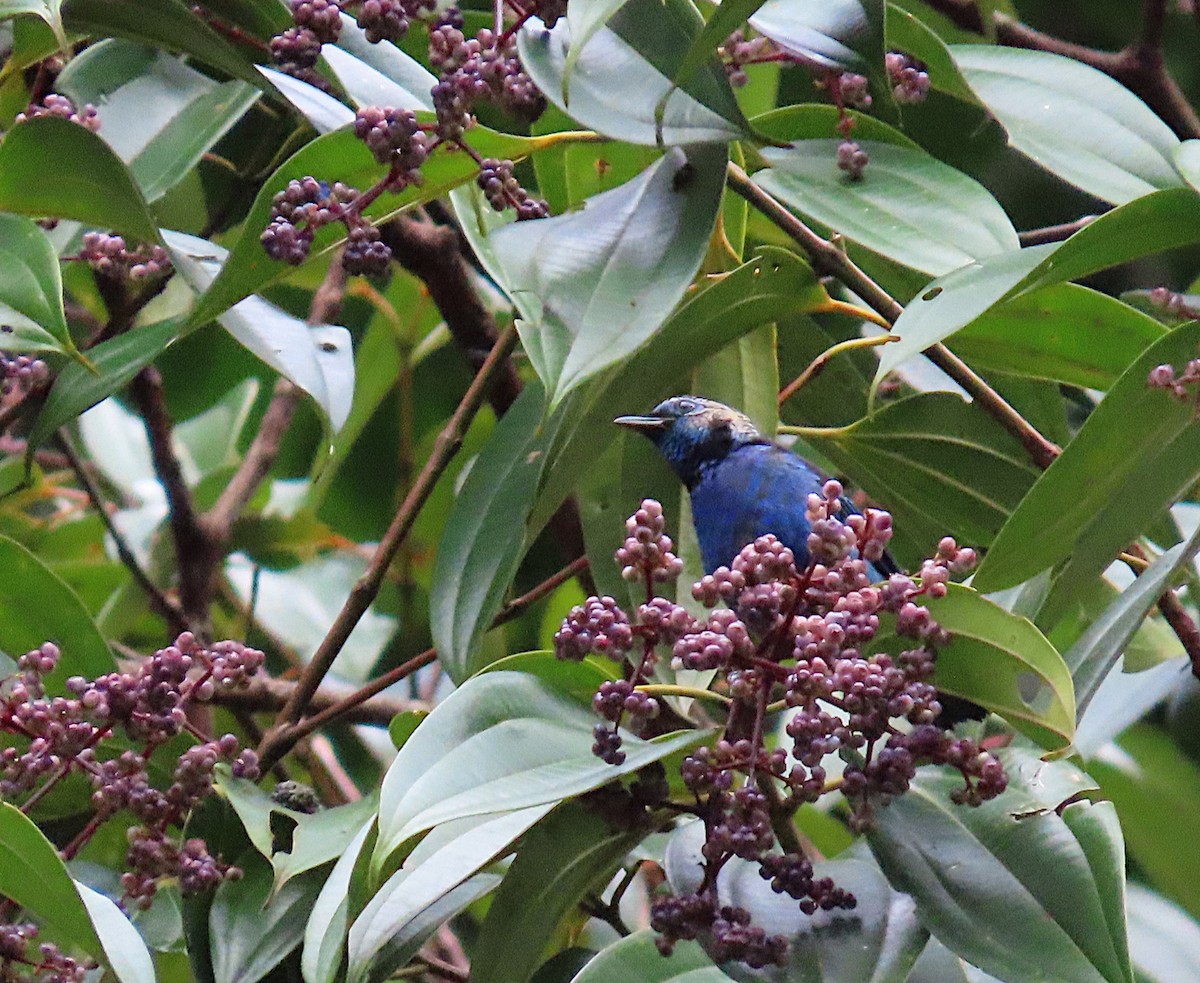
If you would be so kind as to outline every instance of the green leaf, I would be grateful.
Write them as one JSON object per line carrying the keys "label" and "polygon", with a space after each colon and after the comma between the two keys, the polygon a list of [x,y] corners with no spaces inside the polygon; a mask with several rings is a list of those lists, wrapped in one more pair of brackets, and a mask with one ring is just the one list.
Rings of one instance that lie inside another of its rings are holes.
{"label": "green leaf", "polygon": [[122,37],[190,55],[215,68],[263,89],[265,85],[250,61],[179,0],[155,0],[154,16],[148,16],[145,6],[138,0],[64,0],[63,13],[65,25],[72,31],[104,37]]}
{"label": "green leaf", "polygon": [[1016,232],[1004,211],[987,190],[972,179],[921,150],[867,140],[859,141],[871,159],[860,181],[852,180],[836,167],[837,139],[802,140],[786,151],[767,147],[761,153],[771,168],[754,174],[754,180],[790,207],[859,244],[901,264],[934,275],[944,274],[977,260],[1016,252],[1019,248]]}
{"label": "green leaf", "polygon": [[687,289],[706,252],[720,203],[727,157],[725,148],[701,147],[687,152],[673,149],[633,181],[588,200],[581,211],[536,222],[513,223],[496,230],[490,237],[503,274],[501,282],[520,312],[522,342],[549,394],[549,408],[554,409],[573,388],[633,354],[659,329]]}
{"label": "green leaf", "polygon": [[[104,958],[104,950],[91,922],[86,908],[59,854],[33,822],[10,803],[4,802],[0,804],[0,893],[35,915],[62,945],[79,948],[98,958]],[[0,561],[6,572],[10,569]]]}
{"label": "green leaf", "polygon": [[181,336],[181,322],[178,318],[143,327],[134,328],[88,350],[89,367],[76,363],[68,364],[57,377],[28,438],[27,454],[31,455],[61,427],[104,399],[121,389],[143,368],[151,363]]}
{"label": "green leaf", "polygon": [[273,851],[274,837],[271,827],[271,818],[274,813],[290,816],[297,821],[302,814],[285,808],[276,803],[268,793],[249,780],[233,776],[228,766],[221,764],[216,769],[214,783],[216,790],[225,797],[241,822],[251,843],[264,858],[270,859]]}
{"label": "green leaf", "polygon": [[[937,91],[944,92],[964,102],[980,105],[979,99],[962,74],[943,40],[919,18],[895,3],[888,3],[886,15],[886,30],[888,49],[903,52],[925,64],[929,76],[931,87]],[[930,12],[926,9],[921,9],[922,17]]]}
{"label": "green leaf", "polygon": [[1127,88],[1098,70],[1073,59],[1049,52],[983,45],[955,45],[949,48],[959,68],[981,100],[1006,128],[1012,145],[1055,175],[1105,201],[1121,204],[1157,190],[1179,186],[1181,180],[1171,161],[1179,141],[1164,122]]}
{"label": "green leaf", "polygon": [[179,181],[258,99],[260,90],[239,80],[220,84],[184,64],[183,60],[134,42],[111,39],[89,47],[66,67],[56,85],[78,105],[91,103],[99,107],[100,135],[127,164],[149,202],[156,200]]}
{"label": "green leaf", "polygon": [[93,678],[115,670],[115,664],[104,637],[75,592],[40,559],[16,541],[0,534],[0,570],[4,570],[4,582],[0,590],[0,651],[15,659],[48,641],[58,644],[63,652],[57,668],[45,678],[48,693],[58,695],[65,693],[66,679],[76,675]]}
{"label": "green leaf", "polygon": [[977,808],[952,805],[949,795],[962,781],[959,774],[940,769],[922,769],[909,791],[879,811],[875,830],[867,835],[871,848],[893,887],[914,896],[930,931],[957,954],[1005,983],[1100,983],[1129,983],[1132,979],[1124,934],[1124,861],[1119,827],[1111,803],[1092,803],[1080,797],[1095,785],[1071,763],[1041,761],[1031,752],[1012,749],[1002,754],[1009,778],[1008,791]]}
{"label": "green leaf", "polygon": [[1131,952],[1140,983],[1174,983],[1188,978],[1200,961],[1200,925],[1177,907],[1141,885],[1131,882],[1128,887],[1129,939]]}
{"label": "green leaf", "polygon": [[457,684],[472,674],[487,659],[478,644],[504,603],[504,595],[516,573],[528,537],[526,523],[545,461],[545,435],[541,429],[544,398],[540,385],[528,385],[500,421],[472,465],[448,516],[435,558],[430,603],[430,627],[441,664]]}
{"label": "green leaf", "polygon": [[21,350],[50,350],[75,354],[76,347],[67,327],[63,308],[61,275],[57,253],[45,233],[30,219],[14,215],[0,214],[0,311],[7,307],[28,319],[33,325],[16,324],[14,332],[4,338],[5,347],[9,348],[9,337],[21,339]]}
{"label": "green leaf", "polygon": [[355,112],[332,96],[312,85],[282,72],[259,66],[259,70],[271,83],[313,127],[319,135],[323,135],[346,126],[354,121]]}
{"label": "green leaf", "polygon": [[[309,394],[327,417],[333,430],[338,431],[349,416],[354,388],[353,352],[349,332],[340,326],[326,325],[311,326],[259,297],[248,297],[217,316],[219,323],[240,343],[264,362]],[[203,294],[200,304],[221,278],[222,273],[234,264],[236,257],[219,246],[200,238],[164,230],[162,236],[171,252],[176,269],[192,289]],[[187,323],[192,330],[204,322],[194,314]]]}
{"label": "green leaf", "polygon": [[1072,672],[1077,705],[1077,719],[1081,719],[1098,688],[1139,628],[1163,591],[1169,589],[1180,568],[1190,563],[1200,549],[1200,526],[1187,540],[1175,546],[1157,558],[1089,627],[1064,655],[1064,660]]}
{"label": "green leaf", "polygon": [[977,368],[1006,372],[1088,388],[1106,390],[1137,356],[1166,332],[1158,321],[1105,294],[1074,284],[1056,284],[1025,293],[992,308],[954,336],[954,351]]}
{"label": "green leaf", "polygon": [[1131,857],[1153,885],[1196,917],[1200,917],[1200,855],[1192,847],[1200,830],[1200,767],[1182,754],[1179,747],[1161,730],[1147,724],[1135,724],[1121,735],[1115,744],[1101,749],[1087,766],[1116,808]]}
{"label": "green leaf", "polygon": [[896,516],[897,546],[914,561],[926,556],[943,535],[950,534],[968,544],[987,545],[1039,475],[1022,446],[976,405],[949,393],[932,392],[901,399],[845,428],[809,433],[804,438]]}
{"label": "green leaf", "polygon": [[296,828],[292,832],[292,848],[290,852],[277,852],[270,858],[275,871],[272,896],[293,878],[338,859],[350,846],[362,827],[374,817],[378,807],[378,795],[374,791],[355,802],[322,810],[314,814],[296,816]]}
{"label": "green leaf", "polygon": [[69,54],[70,46],[65,34],[61,13],[62,0],[0,0],[0,20],[24,14],[31,14],[38,17],[52,30],[60,51]]}
{"label": "green leaf", "polygon": [[879,66],[867,66],[861,53],[863,39],[869,34],[871,27],[865,4],[857,0],[825,0],[819,3],[790,0],[768,0],[751,20],[751,26],[789,51],[824,68],[861,71]]}
{"label": "green leaf", "polygon": [[565,804],[535,825],[523,841],[492,902],[473,950],[473,983],[526,983],[540,964],[543,953],[561,919],[590,891],[601,891],[630,850],[646,835],[646,829],[613,827],[605,818],[578,801]]}
{"label": "green leaf", "polygon": [[[571,30],[578,18],[561,18],[551,31],[531,22],[518,33],[518,48],[524,68],[549,100],[580,123],[613,138],[636,144],[675,146],[697,143],[725,143],[742,135],[749,129],[722,69],[712,64],[702,66],[688,83],[672,92],[672,81],[694,39],[703,31],[703,19],[687,0],[627,0],[581,47],[572,47]],[[665,98],[661,118],[656,110]]]}
{"label": "green leaf", "polygon": [[[1181,366],[1194,356],[1200,337],[1200,323],[1190,323],[1168,334],[1145,351],[1116,382],[1076,436],[1038,480],[1000,532],[974,578],[977,588],[989,592],[1012,586],[1070,556],[1076,565],[1075,583],[1100,571],[1147,523],[1194,481],[1200,459],[1200,428],[1194,427],[1193,407],[1145,384],[1150,369],[1163,362]],[[1079,556],[1079,544],[1086,539],[1087,556]],[[1130,509],[1118,507],[1119,502],[1130,502]]]}
{"label": "green leaf", "polygon": [[99,939],[106,960],[120,983],[155,983],[156,977],[152,957],[141,935],[125,914],[110,898],[93,890],[77,880],[74,886]]}
{"label": "green leaf", "polygon": [[431,90],[439,79],[413,58],[389,41],[369,42],[364,32],[353,19],[343,16],[339,43],[322,48],[323,57],[333,69],[346,93],[356,106],[381,105],[433,112]]}
{"label": "green leaf", "polygon": [[941,625],[952,634],[950,645],[939,651],[934,680],[940,691],[972,701],[1001,716],[1041,746],[1054,751],[1070,745],[1075,729],[1075,699],[1069,667],[1055,648],[1029,620],[1009,612],[969,587],[950,583],[946,597],[921,601]]}
{"label": "green leaf", "polygon": [[506,852],[511,843],[529,829],[554,807],[549,803],[481,817],[464,818],[433,830],[400,870],[396,871],[378,890],[349,929],[347,980],[351,983],[381,983],[419,947],[425,936],[459,909],[469,899],[496,885],[493,878],[472,881],[472,875]]}
{"label": "green leaf", "polygon": [[714,965],[696,942],[684,941],[677,944],[671,957],[665,959],[655,945],[656,933],[648,929],[627,936],[608,946],[595,956],[574,979],[571,983],[614,983],[619,980],[641,983],[728,983],[729,977]]}
{"label": "green leaf", "polygon": [[[791,983],[903,983],[930,936],[917,919],[917,909],[911,897],[893,890],[869,852],[862,845],[835,858],[814,863],[814,876],[831,880],[854,895],[858,902],[853,911],[803,913],[793,898],[775,892],[760,874],[759,865],[735,857],[722,866],[717,882],[719,903],[747,909],[753,923],[770,935],[783,935],[788,941],[787,961],[782,969],[754,969],[735,960],[725,963],[722,970],[735,980],[746,982],[787,980]],[[668,843],[663,860],[669,884],[676,895],[694,894],[703,883],[704,823],[692,821],[675,830]],[[701,938],[702,946],[709,946],[709,939]]]}
{"label": "green leaf", "polygon": [[351,914],[350,896],[355,872],[361,855],[369,853],[374,840],[375,822],[373,817],[356,834],[342,853],[316,899],[305,925],[301,958],[301,971],[305,983],[332,983],[344,956]]}
{"label": "green leaf", "polygon": [[[28,120],[11,128],[0,145],[0,210],[36,217],[49,216],[72,219],[107,229],[115,229],[139,241],[154,242],[158,239],[157,229],[140,192],[127,168],[99,136],[82,126],[58,118],[46,116]],[[55,174],[55,181],[46,180],[46,174]]]}
{"label": "green leaf", "polygon": [[742,27],[745,23],[768,0],[729,0],[720,4],[711,14],[700,32],[691,43],[682,59],[676,67],[671,78],[673,84],[660,105],[664,106],[671,92],[687,86],[701,69],[715,60],[716,49],[736,30]]}
{"label": "green leaf", "polygon": [[379,838],[375,851],[374,868],[380,870],[392,863],[393,855],[414,837],[438,825],[458,818],[506,812],[551,804],[580,795],[702,740],[706,731],[683,731],[646,741],[623,734],[626,761],[620,766],[607,766],[591,753],[594,714],[564,695],[544,677],[536,678],[519,672],[493,671],[471,678],[435,708],[400,751],[385,775],[381,792]]}
{"label": "green leaf", "polygon": [[236,881],[226,880],[217,889],[209,915],[212,963],[215,983],[255,983],[272,971],[301,942],[308,912],[312,909],[324,879],[324,871],[311,871],[292,879],[272,897],[273,872],[270,864],[256,852],[250,852],[238,859],[245,876]]}
{"label": "green leaf", "polygon": [[[212,320],[238,301],[291,274],[294,268],[269,258],[261,245],[261,231],[266,227],[274,195],[285,188],[290,181],[314,174],[329,182],[339,181],[362,189],[383,178],[385,172],[348,127],[328,133],[306,144],[275,171],[263,184],[243,223],[243,230],[229,251],[229,261],[205,292],[191,318],[196,325]],[[385,195],[366,211],[368,216],[377,219],[440,197],[451,189],[472,179],[479,169],[469,155],[444,151],[435,153],[422,168],[423,183],[396,195]],[[519,160],[540,147],[562,140],[562,136],[527,138],[500,134],[478,125],[471,130],[471,145],[482,157]],[[313,257],[338,244],[341,226],[336,224],[317,233]]]}

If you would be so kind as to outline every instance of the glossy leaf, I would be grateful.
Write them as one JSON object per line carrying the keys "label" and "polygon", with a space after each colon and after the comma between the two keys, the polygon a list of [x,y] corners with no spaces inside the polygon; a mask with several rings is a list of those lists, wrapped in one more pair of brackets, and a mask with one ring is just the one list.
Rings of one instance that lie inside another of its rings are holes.
{"label": "glossy leaf", "polygon": [[[1182,365],[1194,356],[1200,337],[1200,324],[1192,323],[1175,330],[1150,347],[1118,380],[1062,454],[1040,478],[1000,532],[973,581],[980,590],[991,591],[1011,586],[1074,554],[1080,578],[1102,569],[1154,514],[1174,500],[1192,481],[1200,455],[1200,432],[1193,424],[1193,407],[1145,384],[1149,370],[1160,363]],[[1088,558],[1079,557],[1077,543],[1088,539]],[[1138,504],[1131,512],[1114,505],[1123,499]]]}
{"label": "glossy leaf", "polygon": [[[704,23],[693,6],[680,0],[628,0],[579,48],[572,48],[571,29],[577,19],[563,18],[549,31],[538,22],[528,22],[518,35],[518,49],[526,71],[549,100],[581,124],[613,138],[636,144],[678,146],[695,143],[722,143],[743,135],[747,126],[723,72],[708,65],[699,70],[688,84],[672,92],[671,80],[677,72],[693,39],[700,34]],[[657,110],[665,98],[661,116]]]}
{"label": "glossy leaf", "polygon": [[672,75],[672,91],[677,88],[686,87],[700,69],[714,60],[714,51],[736,30],[741,29],[747,20],[769,0],[729,0],[718,5],[693,41]]}
{"label": "glossy leaf", "polygon": [[341,964],[344,955],[351,914],[350,896],[355,869],[361,855],[373,845],[376,821],[372,820],[359,829],[341,854],[313,904],[305,925],[301,958],[301,972],[305,983],[331,983]]}
{"label": "glossy leaf", "polygon": [[99,939],[106,960],[120,983],[154,983],[156,978],[153,960],[141,935],[126,915],[111,899],[76,880],[75,888]]}
{"label": "glossy leaf", "polygon": [[1174,983],[1178,980],[1185,980],[1200,962],[1200,924],[1174,905],[1137,883],[1130,883],[1128,887],[1129,935],[1131,954],[1139,976],[1139,983]]}
{"label": "glossy leaf", "polygon": [[430,908],[452,898],[454,892],[468,886],[470,878],[495,858],[504,854],[512,842],[554,808],[550,803],[451,822],[432,832],[408,861],[381,886],[351,926],[348,939],[348,983],[379,983],[416,951],[425,935],[439,924],[422,918],[422,934],[411,931],[414,923]]}
{"label": "glossy leaf", "polygon": [[1159,189],[1178,186],[1181,180],[1171,161],[1179,140],[1156,114],[1122,85],[1096,69],[1055,53],[997,46],[955,45],[950,49],[956,63],[977,95],[1006,128],[1012,145],[1052,173],[1101,199],[1118,205]]}
{"label": "glossy leaf", "polygon": [[1200,918],[1200,856],[1191,847],[1200,831],[1200,767],[1180,753],[1180,748],[1163,731],[1148,724],[1136,724],[1121,735],[1115,744],[1102,748],[1088,763],[1088,767],[1116,808],[1130,856],[1153,885],[1193,915]]}
{"label": "glossy leaf", "polygon": [[355,117],[354,111],[333,97],[313,85],[281,72],[259,65],[259,70],[263,75],[321,135],[334,131],[352,123]]}
{"label": "glossy leaf", "polygon": [[433,112],[431,90],[438,80],[421,65],[390,41],[368,42],[363,31],[354,19],[343,14],[339,43],[324,48],[322,53],[355,106],[380,105]]}
{"label": "glossy leaf", "polygon": [[602,950],[573,979],[570,983],[611,983],[618,980],[635,980],[639,983],[728,983],[729,977],[714,965],[696,942],[685,941],[678,944],[670,958],[664,958],[655,945],[655,932],[644,930],[621,939]]}
{"label": "glossy leaf", "polygon": [[[157,242],[157,228],[128,169],[98,135],[83,127],[55,117],[38,117],[14,126],[0,145],[0,210],[37,217],[48,216],[73,219],[92,225],[119,231],[137,241]],[[48,173],[57,175],[54,183],[44,180]]]}
{"label": "glossy leaf", "polygon": [[[786,964],[756,969],[734,960],[722,965],[724,973],[741,983],[903,983],[927,941],[928,933],[920,924],[913,898],[892,889],[868,851],[854,848],[836,858],[814,863],[815,877],[828,878],[855,896],[858,903],[852,911],[838,910],[805,915],[792,897],[774,892],[761,875],[758,864],[734,857],[721,868],[717,881],[718,902],[748,910],[753,924],[771,935],[783,935],[789,944]],[[694,893],[703,881],[704,824],[692,821],[672,833],[663,860],[670,888],[678,895]]]}
{"label": "glossy leaf", "polygon": [[1191,562],[1200,549],[1200,526],[1188,540],[1173,547],[1155,560],[1089,627],[1063,657],[1072,673],[1077,701],[1077,717],[1081,718],[1095,693],[1165,589],[1170,589],[1181,567]]}
{"label": "glossy leaf", "polygon": [[50,640],[60,646],[62,655],[54,672],[45,677],[48,692],[58,695],[64,694],[66,679],[76,675],[93,678],[115,670],[115,663],[104,638],[76,593],[39,558],[15,541],[0,534],[0,570],[4,570],[4,588],[0,593],[0,650],[14,659]]}
{"label": "glossy leaf", "polygon": [[941,537],[950,533],[966,543],[987,545],[1028,491],[1038,474],[1021,445],[977,406],[948,393],[926,393],[896,401],[849,427],[807,434],[806,439],[897,517],[897,545],[914,560],[927,555]]}
{"label": "glossy leaf", "polygon": [[879,811],[875,830],[867,835],[871,848],[892,885],[916,898],[924,923],[949,949],[1005,983],[1053,980],[1057,983],[1129,983],[1132,979],[1124,934],[1124,860],[1120,832],[1112,804],[1077,798],[1095,785],[1068,762],[1042,762],[1029,751],[1010,750],[1002,755],[1010,778],[1007,792],[977,808],[952,805],[949,795],[962,781],[956,773],[932,769],[922,770],[908,792]]}
{"label": "glossy leaf", "polygon": [[75,352],[75,346],[67,327],[63,310],[62,285],[58,257],[46,234],[30,219],[15,215],[0,214],[0,320],[5,320],[4,308],[15,311],[30,323],[18,321],[4,337],[4,347],[23,351],[44,350]]}
{"label": "glossy leaf", "polygon": [[142,327],[134,328],[88,350],[89,366],[73,363],[65,367],[56,379],[28,439],[29,456],[52,437],[56,430],[123,387],[143,368],[151,363],[181,336],[181,320],[173,319]]}
{"label": "glossy leaf", "polygon": [[646,741],[624,735],[625,762],[619,766],[606,765],[591,753],[593,713],[562,695],[547,680],[512,671],[493,671],[471,678],[437,706],[402,748],[384,778],[381,792],[379,838],[375,851],[374,869],[385,868],[396,851],[426,830],[458,818],[506,812],[554,803],[582,794],[703,739],[704,731],[685,731]]}
{"label": "glossy leaf", "polygon": [[995,306],[954,336],[953,350],[975,367],[1060,382],[1081,387],[1106,390],[1125,369],[1146,348],[1166,332],[1159,322],[1110,296],[1073,284],[1057,284],[1023,294]]}
{"label": "glossy leaf", "polygon": [[754,180],[799,213],[888,258],[931,275],[942,275],[975,261],[1016,252],[1019,246],[1015,230],[1001,207],[983,186],[923,151],[866,140],[859,143],[871,158],[861,180],[851,181],[836,165],[838,139],[802,140],[786,150],[767,148],[761,152],[771,169],[755,173]]}
{"label": "glossy leaf", "polygon": [[145,7],[137,0],[65,0],[63,7],[64,21],[68,29],[83,34],[121,37],[188,54],[217,69],[259,87],[263,84],[253,65],[201,18],[196,16],[182,0],[155,0],[154,17],[147,16]]}
{"label": "glossy leaf", "polygon": [[[257,296],[244,299],[217,317],[218,321],[236,340],[263,361],[308,393],[327,416],[334,431],[339,430],[348,417],[353,393],[353,355],[349,333],[344,328],[327,325],[310,326]],[[222,270],[236,261],[220,247],[205,240],[175,232],[164,231],[163,236],[171,251],[176,269],[195,291],[202,294],[218,280]],[[193,315],[188,324],[196,326],[203,322]]]}
{"label": "glossy leaf", "polygon": [[979,105],[979,99],[958,68],[950,51],[939,35],[922,20],[932,12],[927,8],[920,8],[921,18],[893,2],[887,6],[886,33],[889,50],[901,51],[925,64],[932,88],[950,95],[965,102]]}
{"label": "glossy leaf", "polygon": [[1200,191],[1200,139],[1192,139],[1183,142],[1175,148],[1174,161],[1176,167],[1180,174],[1195,190]]}
{"label": "glossy leaf", "polygon": [[1190,660],[1184,655],[1136,673],[1124,672],[1123,657],[1109,672],[1095,693],[1077,728],[1074,744],[1079,754],[1091,758],[1129,726],[1145,716],[1166,699],[1188,684],[1191,674]]}
{"label": "glossy leaf", "polygon": [[529,385],[499,421],[491,437],[472,466],[450,512],[435,558],[430,606],[430,625],[440,662],[455,682],[460,682],[481,667],[483,653],[479,651],[479,640],[503,605],[505,591],[514,578],[527,540],[526,520],[532,508],[545,457],[544,448],[546,437],[541,427],[544,399],[540,385]]}
{"label": "glossy leaf", "polygon": [[522,316],[520,331],[525,348],[547,390],[552,410],[570,390],[634,353],[660,328],[696,274],[707,248],[723,190],[726,149],[699,148],[690,151],[672,150],[633,181],[588,200],[581,211],[541,221],[516,223],[498,229],[489,236],[503,273],[502,283]]}
{"label": "glossy leaf", "polygon": [[272,894],[276,893],[293,878],[338,859],[347,851],[362,828],[376,813],[378,806],[378,796],[373,792],[354,802],[321,810],[315,814],[297,817],[297,824],[291,835],[291,850],[287,852],[275,852],[270,858],[275,871]]}
{"label": "glossy leaf", "polygon": [[0,894],[32,912],[62,944],[78,947],[98,958],[104,958],[104,951],[76,887],[54,847],[34,823],[12,804],[3,801],[0,805]]}
{"label": "glossy leaf", "polygon": [[751,20],[751,26],[760,33],[770,38],[787,50],[825,68],[861,71],[867,67],[860,52],[862,39],[871,29],[865,4],[857,0],[768,0]]}
{"label": "glossy leaf", "polygon": [[40,18],[51,30],[61,51],[65,52],[69,50],[69,44],[65,34],[61,14],[62,0],[0,0],[0,20],[24,14],[31,14]]}
{"label": "glossy leaf", "polygon": [[577,802],[565,804],[538,823],[524,839],[493,900],[473,952],[473,983],[526,983],[541,961],[542,955],[561,919],[590,891],[601,891],[627,854],[643,837],[647,830],[616,828],[598,813]]}
{"label": "glossy leaf", "polygon": [[243,868],[244,876],[238,881],[224,881],[217,889],[209,915],[212,963],[215,983],[255,983],[275,968],[302,940],[306,918],[319,892],[323,879],[322,872],[312,871],[293,879],[272,896],[273,874],[270,863],[252,851],[241,858],[238,865]]}

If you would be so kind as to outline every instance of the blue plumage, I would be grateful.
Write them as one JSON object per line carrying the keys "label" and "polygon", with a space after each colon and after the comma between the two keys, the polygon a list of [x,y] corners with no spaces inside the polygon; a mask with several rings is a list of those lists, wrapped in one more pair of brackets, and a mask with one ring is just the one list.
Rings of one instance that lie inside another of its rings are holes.
{"label": "blue plumage", "polygon": [[[640,431],[652,441],[690,491],[693,516],[707,573],[730,563],[742,547],[765,533],[772,533],[794,552],[799,567],[808,561],[807,539],[811,528],[804,513],[808,495],[820,492],[825,479],[814,467],[761,434],[744,414],[711,400],[682,395],[663,402],[648,415],[620,417],[616,422]],[[884,575],[895,569],[889,557],[885,557],[879,572]],[[854,510],[847,500],[847,511]]]}

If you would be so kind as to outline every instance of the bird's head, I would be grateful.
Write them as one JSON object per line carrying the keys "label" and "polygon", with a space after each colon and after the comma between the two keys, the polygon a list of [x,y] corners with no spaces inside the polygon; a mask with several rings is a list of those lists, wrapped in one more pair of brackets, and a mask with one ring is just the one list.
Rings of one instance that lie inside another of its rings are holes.
{"label": "bird's head", "polygon": [[746,415],[724,404],[702,397],[688,395],[673,397],[662,402],[646,415],[617,417],[614,422],[639,432],[652,441],[666,460],[689,488],[696,482],[705,464],[720,460],[736,447],[747,444],[768,442]]}

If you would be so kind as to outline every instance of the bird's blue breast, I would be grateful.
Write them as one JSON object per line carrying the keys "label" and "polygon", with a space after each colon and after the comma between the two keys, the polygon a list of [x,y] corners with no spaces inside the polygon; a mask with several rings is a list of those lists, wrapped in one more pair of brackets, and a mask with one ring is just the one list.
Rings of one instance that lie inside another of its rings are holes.
{"label": "bird's blue breast", "polygon": [[807,540],[811,527],[804,514],[808,494],[820,493],[824,481],[819,473],[796,455],[771,444],[750,444],[738,447],[719,460],[705,465],[691,491],[691,504],[705,569],[708,573],[732,561],[741,548],[759,536],[771,533],[792,550],[799,566],[806,565],[808,558]]}

